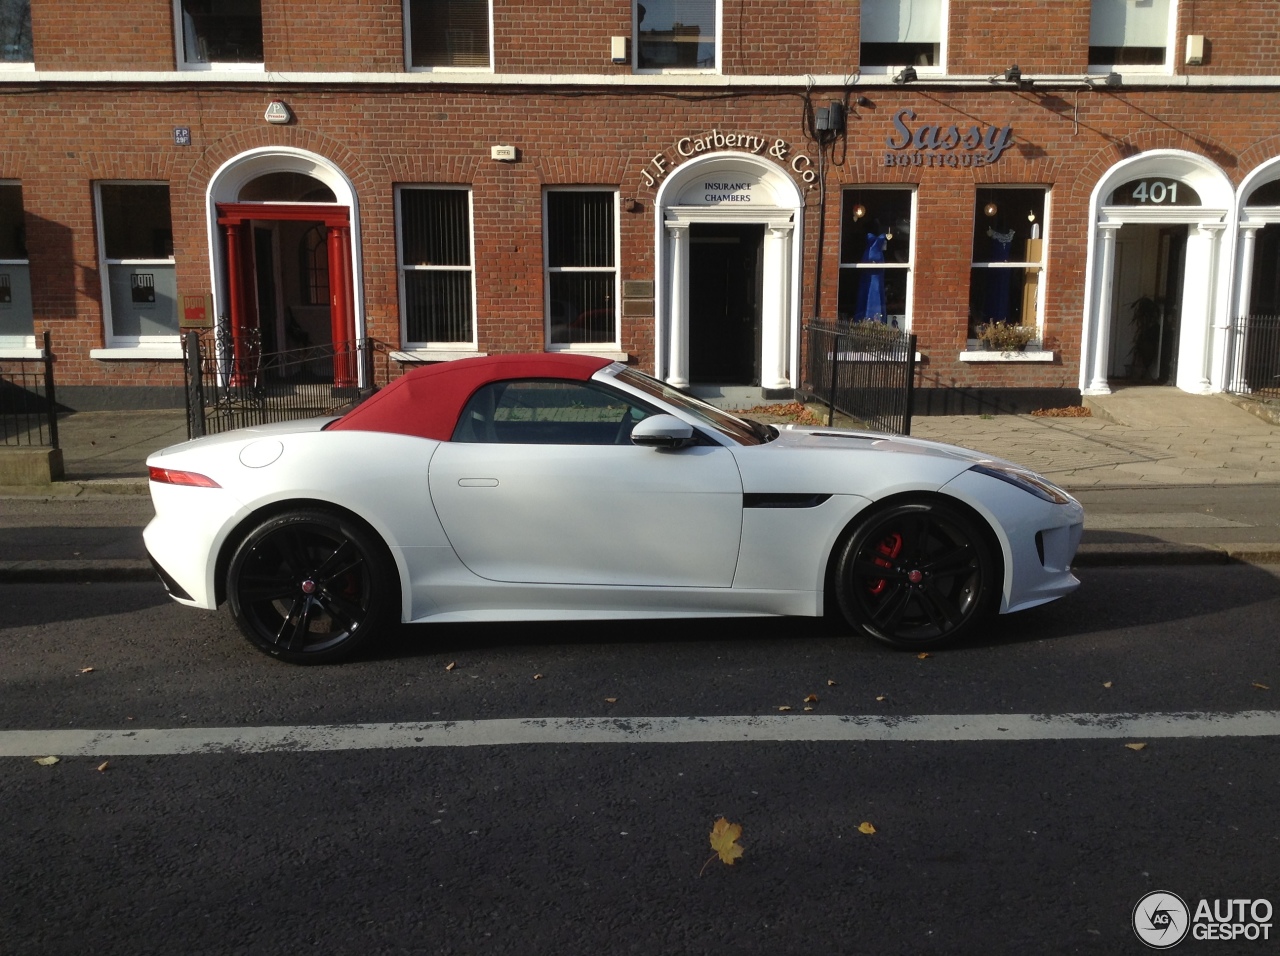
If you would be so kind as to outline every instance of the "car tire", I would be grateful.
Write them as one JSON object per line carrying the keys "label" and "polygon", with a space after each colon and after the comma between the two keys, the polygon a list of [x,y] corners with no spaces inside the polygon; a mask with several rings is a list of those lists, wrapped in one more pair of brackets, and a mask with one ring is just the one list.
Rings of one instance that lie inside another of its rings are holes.
{"label": "car tire", "polygon": [[363,524],[345,515],[317,508],[280,513],[263,521],[244,537],[229,563],[226,584],[229,611],[244,635],[259,650],[294,664],[328,663],[349,657],[398,619],[399,591],[397,570],[383,542]]}
{"label": "car tire", "polygon": [[995,545],[981,521],[961,508],[940,500],[909,500],[877,507],[864,517],[844,543],[836,567],[835,590],[839,607],[848,624],[859,632],[896,647],[908,649],[933,648],[958,641],[994,609],[1002,587],[1002,569]]}

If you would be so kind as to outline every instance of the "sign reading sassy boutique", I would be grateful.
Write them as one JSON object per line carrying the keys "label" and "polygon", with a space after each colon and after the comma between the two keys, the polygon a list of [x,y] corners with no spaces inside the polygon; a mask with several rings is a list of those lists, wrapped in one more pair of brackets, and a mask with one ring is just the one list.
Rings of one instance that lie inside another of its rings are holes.
{"label": "sign reading sassy boutique", "polygon": [[[806,184],[816,181],[816,172],[809,157],[802,153],[791,155],[791,145],[782,139],[774,139],[771,144],[769,139],[749,133],[725,132],[714,129],[700,135],[682,137],[673,145],[676,158],[672,158],[669,150],[655,154],[640,172],[646,186],[652,187],[686,159],[714,151],[733,150],[768,156],[779,162],[787,163],[800,180]],[[703,203],[733,202],[749,202],[749,185],[723,181],[709,182],[705,184]]]}
{"label": "sign reading sassy boutique", "polygon": [[893,151],[884,155],[884,166],[979,167],[994,164],[1012,143],[1012,127],[1008,125],[1002,127],[974,125],[964,130],[955,125],[944,126],[929,124],[910,125],[917,117],[912,109],[901,109],[893,118],[894,132],[887,137],[886,144]]}

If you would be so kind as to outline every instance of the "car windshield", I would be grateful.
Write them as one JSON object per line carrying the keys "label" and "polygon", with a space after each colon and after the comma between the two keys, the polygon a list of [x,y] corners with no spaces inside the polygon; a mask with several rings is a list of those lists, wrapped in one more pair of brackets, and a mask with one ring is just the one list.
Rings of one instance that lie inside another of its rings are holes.
{"label": "car windshield", "polygon": [[630,368],[621,368],[614,375],[615,379],[645,394],[658,399],[687,413],[701,424],[716,431],[741,445],[753,445],[772,441],[778,434],[777,429],[752,420],[737,417],[658,380]]}

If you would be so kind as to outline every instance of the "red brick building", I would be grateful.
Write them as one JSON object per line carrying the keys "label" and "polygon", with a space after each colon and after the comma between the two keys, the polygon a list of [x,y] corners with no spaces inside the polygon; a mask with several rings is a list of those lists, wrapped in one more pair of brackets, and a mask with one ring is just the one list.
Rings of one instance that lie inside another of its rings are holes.
{"label": "red brick building", "polygon": [[[373,338],[391,351],[391,369],[476,354],[567,348],[612,356],[708,394],[783,394],[798,384],[804,324],[812,318],[881,321],[918,334],[920,411],[987,395],[1007,408],[1067,401],[1119,381],[1168,381],[1193,392],[1221,390],[1239,361],[1237,315],[1280,310],[1280,17],[1274,0],[694,0],[552,0],[113,0],[0,0],[0,358],[30,353],[43,330],[52,332],[61,401],[75,408],[181,404],[183,308],[210,296],[209,321],[258,334],[266,348]],[[1026,351],[984,349],[976,329],[989,321],[1027,327]]]}

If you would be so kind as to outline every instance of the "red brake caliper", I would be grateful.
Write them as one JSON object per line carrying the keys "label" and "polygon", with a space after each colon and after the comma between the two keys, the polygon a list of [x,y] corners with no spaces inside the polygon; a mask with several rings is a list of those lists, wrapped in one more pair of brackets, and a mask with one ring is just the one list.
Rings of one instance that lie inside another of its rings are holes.
{"label": "red brake caliper", "polygon": [[[900,554],[903,544],[903,539],[901,534],[894,532],[885,537],[876,547],[876,551],[885,557],[877,557],[872,560],[879,566],[887,568],[893,567],[889,559],[895,558]],[[868,583],[868,592],[875,595],[881,594],[887,586],[886,580],[882,578]]]}

